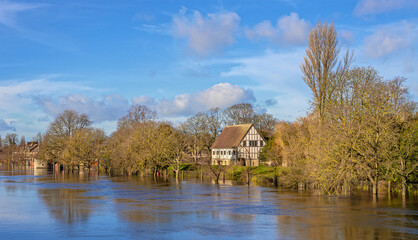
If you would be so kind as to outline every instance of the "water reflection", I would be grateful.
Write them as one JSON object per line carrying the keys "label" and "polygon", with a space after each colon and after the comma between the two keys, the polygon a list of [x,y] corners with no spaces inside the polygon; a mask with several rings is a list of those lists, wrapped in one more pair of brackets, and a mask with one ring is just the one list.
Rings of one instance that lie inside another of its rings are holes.
{"label": "water reflection", "polygon": [[57,220],[62,223],[70,224],[82,222],[86,222],[94,209],[97,208],[97,200],[104,199],[100,196],[88,196],[88,192],[93,190],[88,185],[99,179],[98,174],[97,173],[85,174],[72,174],[64,172],[52,172],[43,170],[42,173],[49,173],[51,174],[36,178],[36,183],[41,183],[43,188],[38,188],[38,194],[46,205],[51,215]]}
{"label": "water reflection", "polygon": [[71,189],[39,189],[39,194],[47,206],[52,216],[57,220],[64,223],[71,224],[77,222],[82,222],[87,220],[91,212],[89,204],[88,199],[83,197],[83,195],[87,190]]}
{"label": "water reflection", "polygon": [[[409,210],[405,211],[401,208],[393,208],[382,200],[378,206],[371,200],[367,201],[353,198],[346,199],[336,198],[300,198],[289,201],[281,201],[279,197],[277,202],[283,204],[286,209],[292,209],[296,211],[289,215],[277,215],[277,232],[281,238],[290,239],[305,239],[309,238],[318,239],[402,239],[412,239],[417,236],[417,212],[412,210],[415,220],[410,219],[404,215],[401,218],[400,214],[412,211]],[[400,206],[400,200],[394,204]]]}
{"label": "water reflection", "polygon": [[[226,239],[326,239],[416,239],[418,235],[418,199],[410,199],[404,209],[399,199],[386,199],[376,202],[366,195],[347,198],[314,197],[306,192],[294,192],[254,186],[238,185],[233,182],[217,185],[197,179],[177,182],[164,179],[129,177],[109,177],[90,172],[72,174],[64,172],[43,172],[30,172],[16,173],[0,172],[0,211],[4,203],[16,202],[17,207],[9,210],[8,215],[0,214],[0,234],[7,239],[15,239],[18,232],[25,233],[33,239],[42,239],[38,228],[21,228],[19,223],[2,226],[1,222],[5,222],[11,214],[27,216],[26,225],[36,224],[41,213],[48,213],[43,221],[48,223],[48,235],[52,239],[69,239],[76,237],[95,239],[109,238],[128,239],[134,238],[159,239],[183,238],[188,239],[210,239],[217,238]],[[24,202],[23,198],[32,199],[39,198],[39,202],[33,201],[34,206],[23,211],[18,210]]]}

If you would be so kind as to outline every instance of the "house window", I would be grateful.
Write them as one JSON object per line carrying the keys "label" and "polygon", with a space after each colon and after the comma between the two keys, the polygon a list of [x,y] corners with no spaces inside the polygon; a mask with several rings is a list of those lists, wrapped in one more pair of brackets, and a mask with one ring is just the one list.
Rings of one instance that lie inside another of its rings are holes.
{"label": "house window", "polygon": [[217,155],[219,155],[219,151],[217,151]]}
{"label": "house window", "polygon": [[263,147],[263,141],[260,141],[260,147]]}
{"label": "house window", "polygon": [[215,151],[213,151],[212,154],[215,155]]}
{"label": "house window", "polygon": [[231,151],[229,149],[228,155],[231,155]]}
{"label": "house window", "polygon": [[257,141],[254,141],[254,146],[257,147]]}
{"label": "house window", "polygon": [[245,148],[246,144],[246,141],[243,141],[243,145]]}

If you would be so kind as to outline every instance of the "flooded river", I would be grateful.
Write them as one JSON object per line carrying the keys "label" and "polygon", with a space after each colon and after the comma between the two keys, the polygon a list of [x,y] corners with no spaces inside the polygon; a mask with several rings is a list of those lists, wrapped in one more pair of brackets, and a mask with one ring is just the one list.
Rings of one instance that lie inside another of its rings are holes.
{"label": "flooded river", "polygon": [[138,178],[116,177],[94,174],[56,174],[46,171],[35,171],[0,171],[0,239],[196,239],[380,239],[418,239],[418,199],[410,199],[404,204],[398,199],[380,199],[376,202],[368,196],[358,196],[347,198],[325,197],[315,197],[307,193],[296,192],[264,187],[240,185],[222,184],[217,185],[199,180],[189,180],[179,182]]}

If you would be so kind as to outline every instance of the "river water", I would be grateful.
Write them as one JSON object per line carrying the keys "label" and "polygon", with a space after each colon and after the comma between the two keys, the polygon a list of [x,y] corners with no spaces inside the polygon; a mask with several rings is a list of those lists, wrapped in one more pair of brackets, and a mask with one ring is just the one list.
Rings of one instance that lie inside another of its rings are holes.
{"label": "river water", "polygon": [[199,180],[176,181],[159,180],[131,177],[111,177],[95,173],[77,174],[52,173],[47,171],[0,171],[0,239],[263,239],[418,239],[418,200],[412,198],[405,203],[395,198],[385,198],[374,201],[367,195],[346,198],[328,197],[316,197],[306,192],[289,191],[265,187],[227,184],[228,182],[217,185]]}

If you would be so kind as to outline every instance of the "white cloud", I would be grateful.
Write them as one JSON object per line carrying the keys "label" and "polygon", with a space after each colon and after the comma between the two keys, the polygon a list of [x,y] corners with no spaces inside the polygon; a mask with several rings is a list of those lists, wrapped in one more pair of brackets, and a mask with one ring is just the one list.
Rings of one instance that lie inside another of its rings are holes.
{"label": "white cloud", "polygon": [[14,131],[14,132],[16,131],[16,127],[8,123],[3,119],[0,119],[0,132],[10,131]]}
{"label": "white cloud", "polygon": [[158,100],[145,96],[140,96],[132,99],[133,103],[146,105],[155,110],[160,116],[173,116],[190,115],[199,112],[204,112],[214,107],[218,107],[222,108],[230,106],[237,103],[246,102],[255,102],[255,99],[251,90],[246,90],[239,86],[226,83],[219,83],[201,92],[190,94],[183,94],[175,96],[173,99],[164,99]]}
{"label": "white cloud", "polygon": [[347,30],[342,29],[344,30],[338,30],[339,39],[341,39],[343,43],[350,44],[354,42],[355,36],[354,32]]}
{"label": "white cloud", "polygon": [[[56,79],[59,75],[47,75],[31,80],[16,80],[0,81],[0,118],[2,118],[10,125],[11,121],[16,122],[10,126],[15,127],[18,134],[23,135],[29,138],[36,135],[36,133],[45,131],[48,124],[45,120],[45,112],[40,107],[34,99],[44,96],[54,96],[64,94],[70,92],[82,92],[86,91],[90,92],[92,89],[78,82],[67,82],[57,81]],[[29,123],[34,121],[36,123]]]}
{"label": "white cloud", "polygon": [[18,13],[37,8],[45,6],[45,4],[36,4],[22,3],[18,3],[7,1],[1,1],[0,4],[0,24],[2,24],[8,27],[16,28],[17,26],[16,20],[17,16]]}
{"label": "white cloud", "polygon": [[364,51],[367,57],[374,58],[378,58],[386,56],[399,51],[411,51],[410,46],[411,48],[412,44],[418,40],[418,35],[416,25],[407,21],[403,21],[403,22],[386,25],[378,27],[373,33],[364,39]]}
{"label": "white cloud", "polygon": [[357,3],[357,4],[354,10],[354,14],[359,17],[361,16],[374,15],[386,12],[407,8],[411,9],[416,8],[418,8],[418,2],[415,0],[362,0]]}
{"label": "white cloud", "polygon": [[277,20],[276,26],[273,26],[270,21],[264,21],[258,24],[252,29],[247,29],[245,32],[246,36],[251,39],[266,39],[276,44],[283,44],[294,45],[303,44],[306,40],[310,27],[310,23],[303,19],[300,19],[297,13],[292,12],[289,16],[283,16]]}
{"label": "white cloud", "polygon": [[9,81],[2,81],[0,85],[0,110],[5,112],[24,113],[28,107],[34,107],[31,106],[33,97],[40,95],[44,95],[57,94],[61,93],[65,91],[70,91],[91,90],[91,88],[87,87],[75,82],[67,82],[53,81],[53,79],[59,76],[57,75],[48,75],[36,79],[24,81],[19,81],[15,80]]}
{"label": "white cloud", "polygon": [[269,106],[266,106],[269,113],[275,114],[275,116],[281,119],[293,121],[298,117],[306,114],[308,106],[308,100],[311,96],[311,94],[301,77],[299,66],[303,59],[305,52],[304,48],[299,48],[292,51],[283,53],[269,50],[262,55],[244,58],[231,59],[226,62],[235,65],[220,75],[224,78],[246,78],[256,82],[250,87],[259,93],[263,93],[263,97],[271,99],[271,95],[277,104]]}
{"label": "white cloud", "polygon": [[186,16],[187,11],[184,7],[177,16],[173,16],[173,36],[179,38],[186,38],[188,47],[191,54],[203,57],[211,55],[214,52],[220,51],[225,47],[232,45],[235,41],[234,33],[238,28],[240,18],[237,13],[233,12],[215,13],[208,14],[205,18],[199,11],[194,11],[192,16]]}
{"label": "white cloud", "polygon": [[131,99],[133,103],[141,104],[144,105],[149,106],[153,106],[157,104],[157,101],[153,98],[148,96],[142,95],[141,96],[135,97],[134,97]]}
{"label": "white cloud", "polygon": [[301,78],[299,66],[302,63],[305,52],[305,48],[299,48],[295,50],[287,52],[278,52],[270,50],[265,51],[263,54],[256,56],[232,59],[227,60],[227,63],[236,65],[220,74],[223,77],[240,77],[244,76],[254,80],[266,87],[266,90],[272,87],[271,84],[286,84],[282,87],[294,86],[296,82],[293,80],[296,78]]}
{"label": "white cloud", "polygon": [[125,115],[128,110],[130,106],[129,102],[125,99],[118,95],[110,95],[106,96],[101,100],[97,100],[93,98],[80,94],[72,94],[58,98],[58,102],[52,99],[38,98],[38,102],[45,110],[48,114],[56,115],[62,112],[66,109],[72,109],[82,113],[88,114],[90,118],[93,122],[98,122],[116,120]]}

